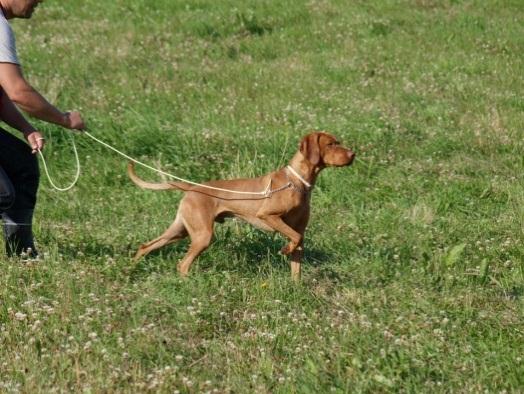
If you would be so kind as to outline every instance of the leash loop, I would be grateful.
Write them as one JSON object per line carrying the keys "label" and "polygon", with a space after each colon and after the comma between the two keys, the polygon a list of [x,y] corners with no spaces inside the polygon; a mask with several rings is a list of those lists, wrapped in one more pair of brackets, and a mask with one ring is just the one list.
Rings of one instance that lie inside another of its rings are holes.
{"label": "leash loop", "polygon": [[76,166],[77,167],[75,176],[73,182],[69,186],[65,187],[57,187],[50,176],[46,162],[45,158],[41,150],[37,150],[42,160],[45,172],[49,182],[53,188],[59,191],[67,191],[71,189],[77,182],[79,178],[80,174],[80,163],[78,154],[73,134],[71,133],[72,144],[75,156]]}

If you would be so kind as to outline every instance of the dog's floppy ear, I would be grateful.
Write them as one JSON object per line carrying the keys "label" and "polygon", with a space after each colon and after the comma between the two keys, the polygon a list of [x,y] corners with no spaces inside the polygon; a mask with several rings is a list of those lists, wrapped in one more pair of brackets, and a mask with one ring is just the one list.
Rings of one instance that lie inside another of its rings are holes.
{"label": "dog's floppy ear", "polygon": [[303,138],[300,144],[300,151],[305,158],[313,165],[318,165],[320,160],[320,148],[319,144],[320,134],[316,133],[312,133]]}

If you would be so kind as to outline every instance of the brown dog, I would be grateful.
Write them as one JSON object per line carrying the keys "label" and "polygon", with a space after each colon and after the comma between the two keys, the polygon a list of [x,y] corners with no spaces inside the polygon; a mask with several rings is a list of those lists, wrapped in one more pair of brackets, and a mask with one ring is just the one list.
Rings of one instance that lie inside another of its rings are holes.
{"label": "brown dog", "polygon": [[[140,246],[135,256],[135,261],[152,251],[189,235],[191,239],[189,250],[177,267],[181,275],[186,276],[192,263],[210,244],[212,239],[214,222],[223,222],[224,218],[233,216],[241,218],[259,228],[270,231],[277,231],[291,241],[280,251],[286,255],[291,254],[291,272],[294,279],[300,278],[300,262],[303,254],[302,245],[310,211],[310,192],[320,171],[326,167],[333,166],[337,167],[350,165],[356,155],[349,149],[342,147],[334,136],[324,132],[314,132],[304,137],[301,141],[299,150],[286,167],[257,178],[245,179],[209,181],[203,184],[211,187],[243,192],[248,194],[241,194],[198,186],[183,182],[150,183],[142,180],[135,174],[133,164],[128,164],[128,174],[132,181],[142,188],[157,190],[178,189],[186,192],[181,202],[174,222],[161,236]],[[264,190],[268,192],[264,195],[256,194]]]}

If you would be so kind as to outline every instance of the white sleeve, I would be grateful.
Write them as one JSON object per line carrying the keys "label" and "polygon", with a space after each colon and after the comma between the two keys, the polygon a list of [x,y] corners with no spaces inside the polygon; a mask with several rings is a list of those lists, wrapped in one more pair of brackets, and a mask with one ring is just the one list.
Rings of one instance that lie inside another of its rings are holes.
{"label": "white sleeve", "polygon": [[16,46],[14,34],[9,24],[5,18],[0,14],[0,62],[20,64],[17,54],[16,50]]}

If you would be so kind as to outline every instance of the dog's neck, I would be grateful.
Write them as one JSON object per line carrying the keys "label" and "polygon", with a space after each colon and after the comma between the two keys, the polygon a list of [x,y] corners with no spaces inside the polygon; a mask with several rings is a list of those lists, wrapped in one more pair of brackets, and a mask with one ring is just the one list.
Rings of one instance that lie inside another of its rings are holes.
{"label": "dog's neck", "polygon": [[315,184],[316,178],[322,167],[316,166],[311,163],[298,151],[287,166],[291,168],[289,172],[293,178],[297,180],[308,190],[312,188]]}

